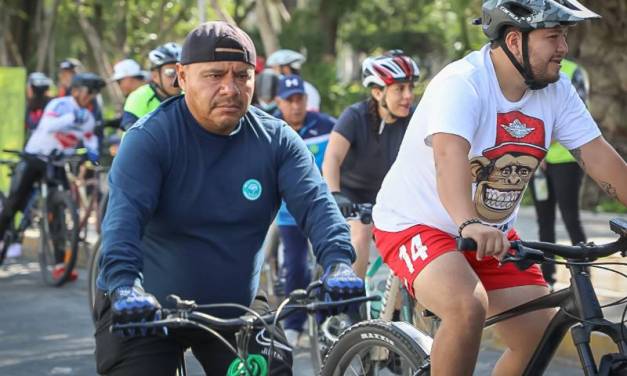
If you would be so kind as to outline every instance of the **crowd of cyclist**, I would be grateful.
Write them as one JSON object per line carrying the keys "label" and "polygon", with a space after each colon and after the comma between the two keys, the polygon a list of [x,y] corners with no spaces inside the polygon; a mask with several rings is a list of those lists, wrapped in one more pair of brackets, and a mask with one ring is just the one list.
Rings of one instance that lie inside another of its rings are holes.
{"label": "crowd of cyclist", "polygon": [[[417,199],[393,188],[415,183],[414,163],[419,164],[434,157],[426,154],[424,161],[410,162],[410,141],[403,141],[415,110],[414,85],[421,76],[417,62],[401,50],[391,50],[364,60],[361,68],[363,85],[368,91],[368,98],[346,108],[337,119],[320,111],[320,96],[316,88],[300,75],[305,58],[300,52],[282,49],[273,53],[265,60],[259,57],[251,62],[249,55],[240,61],[255,65],[256,79],[252,104],[266,113],[284,121],[300,136],[311,153],[341,213],[346,217],[351,217],[354,203],[371,203],[383,199],[375,215],[377,242],[385,259],[413,293],[412,281],[418,276],[407,256],[391,257],[408,240],[440,236],[442,242],[447,241],[437,229],[418,226],[417,233],[400,238],[392,238],[410,230],[403,221],[410,220],[397,207],[406,201],[405,210],[415,210],[416,205],[433,205],[424,198],[439,200],[434,186]],[[96,127],[102,123],[102,104],[98,94],[107,81],[92,73],[79,72],[81,63],[69,58],[59,66],[58,98],[52,99],[46,95],[53,82],[40,72],[30,74],[28,80],[29,99],[25,124],[28,137],[25,149],[30,154],[50,154],[53,150],[69,151],[81,143],[88,147],[94,160],[98,158]],[[126,98],[119,126],[121,130],[128,131],[135,124],[142,129],[147,115],[159,108],[172,107],[182,92],[179,84],[182,47],[169,41],[148,53],[150,72],[143,71],[138,63],[130,59],[118,62],[109,81],[117,83]],[[287,293],[307,285],[311,277],[307,261],[309,245],[307,236],[303,231],[302,215],[294,216],[290,213],[296,204],[288,201],[281,204],[276,220],[283,245]],[[42,171],[41,160],[33,158],[21,160],[23,173],[11,189],[8,203],[0,215],[0,237],[15,213],[22,209],[33,182]],[[511,12],[498,13],[487,1],[483,11],[502,18],[495,32],[485,25],[484,30],[492,41],[492,48],[502,47],[531,89],[540,90],[546,87],[535,82],[528,66],[516,65],[504,41],[509,29],[518,25],[509,18]],[[355,251],[354,272],[360,279],[365,277],[374,226],[349,219],[351,241]],[[521,141],[534,129],[518,128],[512,117],[511,129],[496,132],[519,159],[519,152],[535,154],[541,148],[544,156],[544,138],[537,147]],[[502,220],[480,212],[479,217],[462,215],[459,227],[448,219],[443,227],[448,233],[480,231],[483,223]],[[287,342],[294,347],[303,329],[305,316],[294,315],[284,323]],[[478,166],[489,158],[500,158],[510,152],[498,145],[484,151],[485,157],[476,157],[477,168],[489,175],[493,173],[495,166]],[[556,11],[567,21],[557,20],[556,25],[596,17],[590,12],[578,18],[560,8]],[[253,179],[251,185],[242,187],[247,200],[255,201],[259,182]],[[423,98],[421,113],[427,118],[449,119],[452,114],[429,112]],[[221,61],[212,55],[201,60],[190,54],[183,66],[200,61]],[[435,173],[424,165],[418,170],[425,179],[435,179]],[[411,262],[418,268],[417,260],[428,258],[412,248]],[[583,138],[570,135],[564,139],[579,147]],[[128,296],[113,290],[111,298],[121,301]],[[421,145],[414,145],[417,150],[432,140],[419,135]],[[541,23],[530,25],[526,31],[548,27]],[[427,94],[427,98],[441,95],[433,87]],[[405,155],[403,161],[395,164],[399,150]],[[139,297],[143,289],[124,292]],[[249,54],[248,45],[235,45]],[[531,284],[544,284],[534,276]],[[168,105],[159,106],[169,98]],[[410,272],[401,271],[406,265]],[[510,230],[507,222],[503,230]],[[331,267],[326,274],[334,273]]]}

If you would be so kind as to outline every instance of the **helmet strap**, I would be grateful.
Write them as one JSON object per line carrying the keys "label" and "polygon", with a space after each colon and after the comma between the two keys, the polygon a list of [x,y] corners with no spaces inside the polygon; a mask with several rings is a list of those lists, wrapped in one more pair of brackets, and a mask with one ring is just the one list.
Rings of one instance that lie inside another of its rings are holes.
{"label": "helmet strap", "polygon": [[[170,97],[165,90],[161,84],[153,81],[151,81],[150,84],[155,92],[159,100],[162,102]],[[163,79],[161,67],[157,68],[159,74],[159,78],[160,82],[163,82]]]}
{"label": "helmet strap", "polygon": [[498,42],[500,46],[516,69],[517,69],[523,78],[527,86],[532,90],[539,90],[544,88],[549,84],[545,82],[539,82],[534,78],[529,58],[528,40],[530,31],[522,31],[522,50],[523,64],[521,65],[507,46],[504,35]]}
{"label": "helmet strap", "polygon": [[387,86],[385,86],[382,91],[383,95],[381,99],[380,104],[383,109],[385,109],[392,121],[393,122],[394,122],[401,117],[397,115],[392,112],[389,108],[387,104]]}

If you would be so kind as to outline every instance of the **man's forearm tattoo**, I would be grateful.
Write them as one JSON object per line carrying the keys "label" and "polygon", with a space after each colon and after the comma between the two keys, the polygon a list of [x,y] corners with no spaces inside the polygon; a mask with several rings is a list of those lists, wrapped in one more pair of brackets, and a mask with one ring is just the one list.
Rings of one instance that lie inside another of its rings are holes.
{"label": "man's forearm tattoo", "polygon": [[610,183],[606,182],[599,182],[599,184],[605,193],[610,197],[614,199],[618,198],[617,197],[617,195],[616,188],[611,185]]}
{"label": "man's forearm tattoo", "polygon": [[583,160],[581,154],[581,150],[580,148],[577,148],[570,150],[570,152],[576,160],[580,166],[584,171],[586,170],[584,161]]}

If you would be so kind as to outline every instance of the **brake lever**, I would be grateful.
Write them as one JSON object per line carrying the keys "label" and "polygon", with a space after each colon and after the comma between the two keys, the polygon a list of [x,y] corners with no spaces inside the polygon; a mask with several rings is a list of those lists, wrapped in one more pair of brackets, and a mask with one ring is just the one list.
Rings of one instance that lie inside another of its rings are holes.
{"label": "brake lever", "polygon": [[530,248],[524,246],[518,242],[514,242],[513,247],[515,254],[506,254],[503,258],[500,263],[503,264],[509,262],[513,262],[517,268],[521,271],[523,271],[529,268],[534,264],[541,263],[545,261],[544,252]]}
{"label": "brake lever", "polygon": [[182,299],[178,296],[173,294],[166,296],[166,300],[174,304],[177,309],[189,310],[194,309],[197,307],[196,301],[192,300],[186,300]]}

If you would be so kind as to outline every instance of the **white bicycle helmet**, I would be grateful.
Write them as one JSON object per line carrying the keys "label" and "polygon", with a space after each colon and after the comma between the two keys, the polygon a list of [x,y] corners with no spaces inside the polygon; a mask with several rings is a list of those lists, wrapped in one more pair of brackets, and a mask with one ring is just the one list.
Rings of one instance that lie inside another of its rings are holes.
{"label": "white bicycle helmet", "polygon": [[417,63],[410,57],[406,55],[400,50],[393,50],[381,56],[373,57],[368,57],[362,64],[362,85],[367,88],[373,85],[384,87],[397,82],[416,82],[419,78],[419,69]]}
{"label": "white bicycle helmet", "polygon": [[269,56],[266,62],[266,66],[281,66],[288,65],[294,69],[300,70],[301,66],[306,60],[305,56],[295,51],[287,49],[280,49]]}
{"label": "white bicycle helmet", "polygon": [[50,87],[52,84],[52,80],[45,75],[44,73],[40,72],[32,72],[28,77],[28,84],[33,87]]}
{"label": "white bicycle helmet", "polygon": [[175,63],[180,61],[181,47],[178,43],[170,42],[162,45],[149,52],[149,58],[151,65],[151,69],[157,69],[166,64]]}

